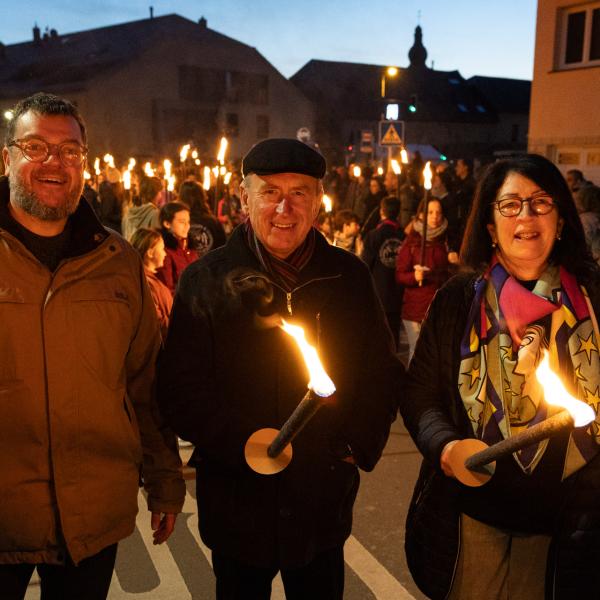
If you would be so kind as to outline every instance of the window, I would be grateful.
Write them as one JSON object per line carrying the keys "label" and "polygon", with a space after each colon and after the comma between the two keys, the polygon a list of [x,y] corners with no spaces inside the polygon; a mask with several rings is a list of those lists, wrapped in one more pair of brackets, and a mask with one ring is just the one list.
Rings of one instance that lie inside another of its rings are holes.
{"label": "window", "polygon": [[595,2],[587,5],[565,9],[562,13],[561,24],[561,44],[559,56],[559,68],[565,69],[586,66],[600,65],[600,2]]}
{"label": "window", "polygon": [[256,134],[257,139],[263,139],[269,137],[269,116],[265,115],[257,115],[256,119],[256,123],[257,127]]}
{"label": "window", "polygon": [[182,65],[179,68],[179,96],[181,100],[202,101],[221,101],[225,95],[226,91],[226,72],[221,70]]}

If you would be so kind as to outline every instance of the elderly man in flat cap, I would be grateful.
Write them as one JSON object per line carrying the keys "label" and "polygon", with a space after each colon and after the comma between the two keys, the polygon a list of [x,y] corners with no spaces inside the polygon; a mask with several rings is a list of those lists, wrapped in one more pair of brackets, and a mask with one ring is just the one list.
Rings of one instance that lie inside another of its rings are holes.
{"label": "elderly man in flat cap", "polygon": [[[342,599],[344,580],[343,544],[351,533],[352,509],[359,484],[359,469],[373,470],[384,448],[396,410],[396,394],[403,370],[393,353],[391,337],[366,266],[352,254],[331,246],[313,226],[321,201],[325,160],[317,151],[294,139],[269,139],[256,144],[243,159],[241,200],[248,219],[235,229],[226,246],[213,251],[186,269],[177,291],[169,333],[159,365],[159,395],[163,414],[178,435],[196,445],[192,461],[197,471],[197,496],[201,537],[212,552],[218,599],[269,599],[273,577],[280,571],[288,600]],[[293,339],[278,327],[266,326],[281,317],[303,327],[338,391],[294,439],[292,461],[283,471],[272,475],[257,474],[246,463],[244,449],[249,436],[262,427],[280,428],[306,393],[308,374]]]}

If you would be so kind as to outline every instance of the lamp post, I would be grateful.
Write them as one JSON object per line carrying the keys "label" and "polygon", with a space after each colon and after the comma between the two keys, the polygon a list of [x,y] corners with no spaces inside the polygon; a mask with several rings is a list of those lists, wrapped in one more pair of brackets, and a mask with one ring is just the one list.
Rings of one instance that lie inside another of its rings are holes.
{"label": "lamp post", "polygon": [[398,73],[398,67],[391,66],[386,68],[383,72],[381,76],[381,98],[385,98],[386,94],[386,76],[395,77]]}

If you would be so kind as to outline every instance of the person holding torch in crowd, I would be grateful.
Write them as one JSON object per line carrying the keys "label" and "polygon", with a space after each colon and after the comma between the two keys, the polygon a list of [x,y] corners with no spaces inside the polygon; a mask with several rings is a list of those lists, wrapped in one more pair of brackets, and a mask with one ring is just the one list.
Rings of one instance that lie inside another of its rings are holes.
{"label": "person holding torch in crowd", "polygon": [[[244,157],[242,165],[241,203],[248,220],[234,231],[224,247],[216,249],[186,269],[179,283],[164,351],[159,362],[158,388],[163,415],[180,437],[194,443],[200,534],[212,553],[218,599],[269,599],[272,579],[280,571],[287,599],[342,599],[344,583],[343,546],[351,531],[352,508],[359,484],[358,468],[372,470],[382,453],[396,410],[396,398],[403,371],[393,352],[392,339],[366,266],[354,255],[329,245],[312,227],[322,202],[325,161],[320,153],[296,139],[267,139],[255,145]],[[308,375],[294,341],[278,325],[284,321],[303,328],[306,338],[316,349],[336,389],[294,439],[292,460],[280,473],[265,475],[253,471],[246,461],[244,450],[250,437],[260,428],[281,428],[307,393]]]}
{"label": "person holding torch in crowd", "polygon": [[570,599],[596,596],[600,587],[600,470],[598,417],[586,426],[567,429],[498,459],[491,479],[482,487],[469,487],[457,482],[453,452],[463,438],[475,438],[490,446],[523,433],[557,413],[536,377],[543,356],[547,354],[552,369],[569,393],[598,413],[600,380],[598,317],[600,309],[599,272],[588,253],[574,203],[562,175],[553,164],[541,156],[529,155],[499,161],[487,168],[479,182],[461,250],[461,262],[470,271],[456,276],[439,290],[424,321],[409,372],[408,393],[401,397],[400,408],[405,424],[425,458],[407,518],[406,550],[409,567],[418,586],[431,598],[470,599]]}

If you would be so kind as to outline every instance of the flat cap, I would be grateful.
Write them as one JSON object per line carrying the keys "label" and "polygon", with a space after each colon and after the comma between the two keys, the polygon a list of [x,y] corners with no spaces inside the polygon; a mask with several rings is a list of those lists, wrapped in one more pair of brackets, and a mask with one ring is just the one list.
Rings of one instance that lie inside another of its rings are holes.
{"label": "flat cap", "polygon": [[295,139],[281,138],[270,138],[257,143],[248,152],[242,160],[242,174],[244,178],[251,173],[258,175],[266,175],[280,173],[299,173],[320,179],[324,177],[326,170],[326,162],[323,156],[316,150],[304,143]]}

